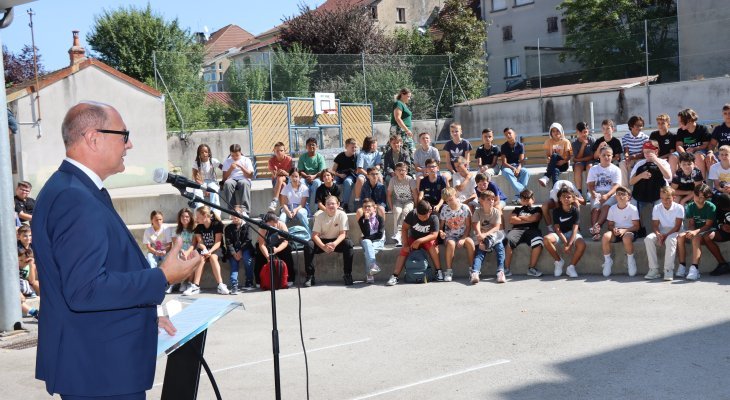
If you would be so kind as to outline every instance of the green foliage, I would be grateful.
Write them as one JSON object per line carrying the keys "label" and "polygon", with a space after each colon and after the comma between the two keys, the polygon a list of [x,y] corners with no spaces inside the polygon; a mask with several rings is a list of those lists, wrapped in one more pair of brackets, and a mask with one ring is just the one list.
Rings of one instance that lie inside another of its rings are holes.
{"label": "green foliage", "polygon": [[676,59],[678,54],[676,24],[676,5],[674,0],[616,0],[612,1],[596,0],[565,0],[557,7],[565,14],[567,31],[566,46],[575,50],[561,55],[562,61],[569,57],[581,63],[586,69],[583,76],[587,80],[607,80],[646,75],[645,56],[645,37],[644,20],[648,20],[648,37],[650,57],[650,74],[659,74],[662,80],[675,80],[678,74]]}
{"label": "green foliage", "polygon": [[270,100],[270,91],[268,69],[260,66],[243,66],[232,64],[229,68],[227,74],[226,85],[232,99],[237,109],[243,112],[247,109],[247,104],[249,100]]}
{"label": "green foliage", "polygon": [[274,51],[272,68],[274,99],[283,99],[287,97],[308,97],[312,95],[310,89],[312,74],[315,70],[317,66],[317,59],[310,51],[306,49],[299,43],[293,43],[288,50],[279,48]]}
{"label": "green foliage", "polygon": [[224,127],[233,128],[243,125],[243,113],[240,109],[215,101],[214,101],[206,105],[205,111],[206,113],[206,120],[210,127],[215,127],[220,128]]}
{"label": "green foliage", "polygon": [[394,51],[398,54],[423,55],[428,55],[435,54],[435,46],[433,38],[428,31],[421,33],[417,27],[414,27],[410,30],[399,28],[395,29],[393,33],[394,43]]}

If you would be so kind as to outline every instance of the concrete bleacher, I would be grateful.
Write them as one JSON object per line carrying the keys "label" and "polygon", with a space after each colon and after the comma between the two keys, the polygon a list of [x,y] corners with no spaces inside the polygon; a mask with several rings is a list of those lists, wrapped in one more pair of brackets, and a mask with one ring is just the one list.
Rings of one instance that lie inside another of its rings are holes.
{"label": "concrete bleacher", "polygon": [[[142,248],[143,231],[149,226],[149,213],[155,209],[164,211],[166,225],[173,225],[179,208],[187,207],[187,200],[169,185],[154,185],[134,188],[114,189],[110,190],[115,207]],[[580,230],[586,239],[587,248],[577,268],[580,275],[600,274],[603,260],[600,242],[593,242],[587,233],[590,226],[590,206],[581,206]],[[318,267],[316,275],[318,282],[342,282],[342,256],[338,253],[327,255],[319,255],[314,259]],[[252,192],[252,217],[266,212],[272,196],[270,179],[254,181]],[[350,230],[349,237],[356,246],[353,273],[355,281],[364,279],[365,268],[360,241],[360,232],[353,213],[349,217]],[[382,284],[393,270],[399,250],[390,244],[377,255],[378,263],[383,270],[375,280]],[[527,246],[521,246],[514,254],[511,268],[515,275],[524,275],[527,269],[529,260],[529,252]],[[537,180],[544,172],[544,168],[529,168],[531,175],[529,188],[536,193],[536,202],[540,204],[547,199],[549,190],[540,186]],[[456,279],[466,280],[470,266],[467,262],[465,252],[458,250],[453,265]],[[614,257],[613,274],[626,274],[626,258],[622,245],[614,244],[612,250]],[[643,275],[648,270],[643,240],[639,239],[635,244],[635,252],[639,273]],[[537,266],[547,275],[552,276],[554,262],[547,252],[543,251]],[[714,269],[716,262],[710,253],[704,249],[699,271],[706,273]],[[495,255],[487,256],[483,269],[482,277],[492,277],[495,272]],[[513,195],[511,188],[501,174],[494,177],[494,181],[505,193],[511,199]],[[211,274],[205,271],[202,283],[203,287],[215,287]],[[386,216],[386,237],[392,237],[392,216],[389,212]],[[641,217],[644,226],[650,227],[650,211],[647,207]],[[224,281],[228,282],[229,267],[225,262],[222,266]],[[730,246],[721,246],[724,255],[730,260]],[[560,178],[572,180],[572,172],[565,172]],[[508,206],[505,210],[505,214],[510,213],[514,206]],[[688,243],[688,261],[692,249]],[[303,271],[303,255],[299,267]],[[659,250],[661,261],[664,250]]]}

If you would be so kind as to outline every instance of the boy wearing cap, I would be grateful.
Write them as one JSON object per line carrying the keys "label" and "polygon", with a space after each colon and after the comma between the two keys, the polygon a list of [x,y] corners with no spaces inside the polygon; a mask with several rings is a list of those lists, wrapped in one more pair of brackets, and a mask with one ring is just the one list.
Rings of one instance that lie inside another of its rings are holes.
{"label": "boy wearing cap", "polygon": [[658,157],[658,147],[656,143],[652,141],[647,141],[642,146],[643,158],[636,162],[631,172],[629,182],[633,187],[631,203],[636,206],[641,216],[643,206],[648,203],[653,206],[659,204],[660,200],[660,189],[668,184],[672,177],[671,169],[667,161]]}

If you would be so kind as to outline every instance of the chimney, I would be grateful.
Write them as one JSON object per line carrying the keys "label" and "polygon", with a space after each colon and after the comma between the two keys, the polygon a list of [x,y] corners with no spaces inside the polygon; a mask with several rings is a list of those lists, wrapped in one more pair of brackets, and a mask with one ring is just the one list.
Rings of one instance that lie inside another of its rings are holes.
{"label": "chimney", "polygon": [[86,60],[85,52],[84,48],[80,46],[79,37],[79,31],[77,30],[72,31],[73,35],[73,45],[68,51],[70,58],[70,67]]}

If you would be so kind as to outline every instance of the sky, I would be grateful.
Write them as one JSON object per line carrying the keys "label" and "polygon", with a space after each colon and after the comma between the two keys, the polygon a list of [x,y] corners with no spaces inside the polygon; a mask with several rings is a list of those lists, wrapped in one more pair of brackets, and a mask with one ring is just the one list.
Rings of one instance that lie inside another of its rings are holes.
{"label": "sky", "polygon": [[321,5],[326,0],[217,0],[210,3],[185,0],[132,0],[116,1],[94,0],[37,0],[14,8],[14,22],[7,28],[0,31],[0,40],[13,52],[19,52],[25,44],[31,45],[31,32],[29,25],[28,9],[32,9],[35,14],[33,18],[36,46],[40,51],[42,64],[48,72],[68,66],[69,60],[68,50],[72,45],[72,30],[79,30],[82,46],[89,50],[85,38],[94,22],[95,16],[101,15],[104,10],[113,10],[123,6],[145,7],[149,1],[153,10],[168,20],[177,18],[181,27],[189,28],[191,32],[203,31],[206,26],[211,33],[229,24],[235,24],[255,35],[259,34],[281,23],[282,19],[297,14],[299,4],[303,3],[313,7]]}

